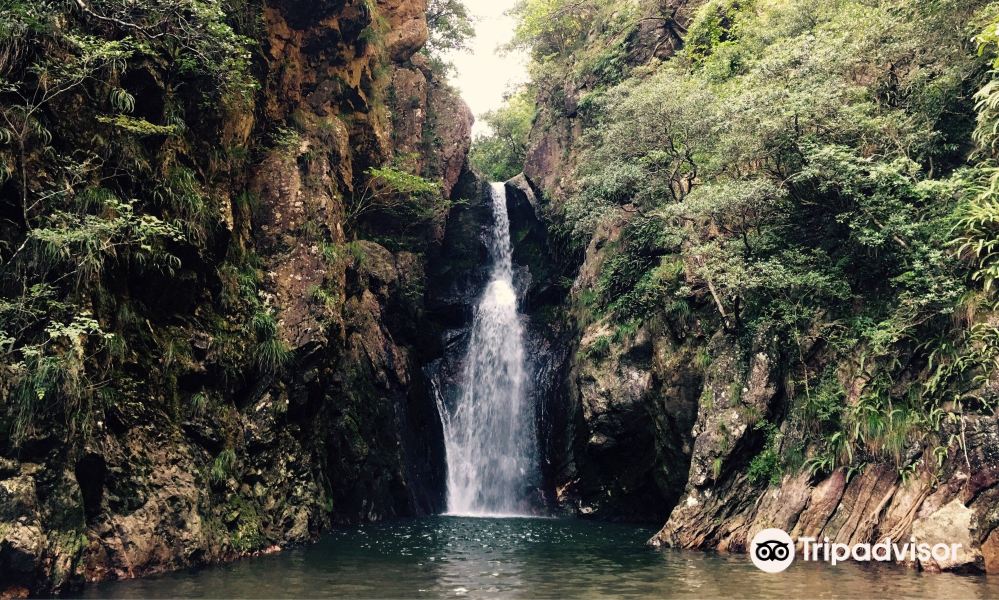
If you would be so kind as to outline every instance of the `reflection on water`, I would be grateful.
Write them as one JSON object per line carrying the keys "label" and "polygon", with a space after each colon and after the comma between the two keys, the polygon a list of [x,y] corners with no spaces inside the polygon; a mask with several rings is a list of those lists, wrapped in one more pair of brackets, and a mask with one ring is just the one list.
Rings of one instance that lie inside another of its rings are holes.
{"label": "reflection on water", "polygon": [[922,574],[902,567],[841,564],[794,563],[785,573],[771,575],[755,570],[747,556],[675,551],[657,552],[643,545],[654,531],[630,526],[567,520],[526,518],[490,519],[443,516],[348,528],[329,535],[316,544],[222,566],[144,579],[95,585],[84,591],[87,597],[436,597],[448,596],[600,598],[610,596],[642,598],[841,597],[895,598],[906,597],[973,598],[999,597],[999,581],[973,576]]}

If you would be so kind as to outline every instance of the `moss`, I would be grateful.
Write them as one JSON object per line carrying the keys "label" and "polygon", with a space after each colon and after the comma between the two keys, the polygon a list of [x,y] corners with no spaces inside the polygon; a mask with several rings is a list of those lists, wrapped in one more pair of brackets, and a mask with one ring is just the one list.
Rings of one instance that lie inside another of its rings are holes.
{"label": "moss", "polygon": [[583,357],[596,360],[600,360],[610,355],[612,336],[608,335],[602,335],[597,338],[584,350],[581,353]]}
{"label": "moss", "polygon": [[83,555],[83,551],[89,542],[88,537],[81,531],[77,530],[49,532],[49,549],[57,556],[64,560],[55,560],[53,566],[53,574],[52,579],[56,582],[63,582],[75,575]]}
{"label": "moss", "polygon": [[230,542],[234,550],[241,553],[251,552],[266,545],[267,539],[263,532],[262,521],[256,505],[239,496],[233,496],[224,507],[224,519],[228,526],[230,534]]}
{"label": "moss", "polygon": [[370,449],[364,438],[361,434],[357,419],[354,415],[349,414],[345,414],[339,419],[337,430],[341,436],[352,459],[356,462],[362,460],[368,456]]}
{"label": "moss", "polygon": [[117,115],[113,117],[103,116],[98,116],[97,120],[103,124],[107,124],[132,134],[140,136],[152,136],[156,135],[167,136],[177,135],[182,129],[175,125],[169,125],[167,126],[154,124],[144,119],[130,117],[123,115]]}
{"label": "moss", "polygon": [[704,408],[708,410],[712,409],[714,405],[714,396],[713,392],[709,386],[705,386],[703,389],[699,399],[699,405]]}

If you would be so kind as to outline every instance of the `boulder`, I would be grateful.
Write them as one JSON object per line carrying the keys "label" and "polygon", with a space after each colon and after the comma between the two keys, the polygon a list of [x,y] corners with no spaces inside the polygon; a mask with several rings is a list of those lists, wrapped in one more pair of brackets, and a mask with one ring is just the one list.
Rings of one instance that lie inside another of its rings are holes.
{"label": "boulder", "polygon": [[925,569],[935,571],[980,569],[984,564],[982,552],[973,541],[972,532],[976,527],[974,512],[959,499],[957,497],[931,514],[915,520],[912,525],[912,537],[919,543],[925,543],[932,546],[939,544],[954,548],[956,544],[958,552],[944,561],[933,558],[919,564]]}

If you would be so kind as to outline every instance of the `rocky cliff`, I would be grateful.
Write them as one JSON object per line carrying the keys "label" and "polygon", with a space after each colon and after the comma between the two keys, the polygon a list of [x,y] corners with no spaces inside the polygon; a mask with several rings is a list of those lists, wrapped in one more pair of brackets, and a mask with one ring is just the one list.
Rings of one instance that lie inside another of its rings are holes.
{"label": "rocky cliff", "polygon": [[[681,49],[695,16],[699,21],[698,35],[718,36],[713,43],[732,44],[725,25],[742,3],[674,2],[641,8],[620,45],[614,18],[599,12],[601,4],[584,5],[598,22],[575,50],[542,61],[546,72],[568,72],[557,88],[548,79],[537,85],[538,105],[522,175],[507,185],[522,190],[531,215],[518,220],[535,224],[542,260],[525,260],[533,286],[554,290],[545,304],[527,307],[532,321],[546,323],[540,338],[565,351],[549,354],[558,382],[540,401],[544,410],[545,470],[552,504],[580,517],[665,523],[652,545],[745,552],[755,531],[777,526],[793,534],[853,543],[891,539],[962,544],[966,552],[946,565],[931,560],[914,566],[931,570],[995,571],[998,516],[994,510],[997,418],[988,410],[976,415],[949,401],[938,413],[939,429],[916,435],[908,428],[892,448],[841,449],[838,457],[808,441],[809,432],[800,430],[804,400],[838,389],[833,402],[857,407],[870,381],[893,381],[892,395],[931,376],[927,361],[907,347],[876,363],[865,362],[862,347],[838,355],[816,330],[791,342],[764,328],[750,335],[728,320],[709,281],[690,297],[690,286],[657,296],[640,319],[618,319],[599,303],[611,268],[628,268],[625,259],[650,260],[659,277],[691,281],[701,265],[664,249],[650,259],[640,253],[623,257],[621,249],[642,233],[641,222],[666,223],[665,215],[632,199],[650,180],[628,183],[629,173],[606,184],[611,206],[578,251],[565,250],[586,208],[564,209],[573,195],[595,203],[605,199],[584,189],[599,184],[578,170],[581,153],[606,115],[595,116],[591,108],[610,85],[641,86]],[[616,72],[590,71],[584,55],[604,41],[609,46],[599,60],[615,59]],[[994,376],[983,375],[959,395],[964,398],[994,398]],[[706,227],[708,239],[725,235],[725,225],[694,222],[676,246],[695,243],[694,228]],[[674,74],[699,67],[694,54],[687,54]],[[678,127],[680,144],[689,131],[672,121],[665,127]],[[635,104],[617,114],[634,119]],[[638,120],[637,128],[653,129],[651,123]],[[990,316],[980,315],[978,323],[993,323]],[[671,94],[668,84],[656,93]]]}
{"label": "rocky cliff", "polygon": [[[184,63],[129,59],[120,87],[150,124],[170,122],[169,104],[180,101],[191,128],[186,133],[140,137],[138,150],[168,171],[176,163],[189,175],[192,201],[206,201],[205,234],[196,242],[177,240],[177,265],[168,273],[148,276],[126,266],[101,280],[102,300],[91,304],[98,323],[126,342],[128,349],[110,360],[106,372],[117,389],[115,399],[99,407],[85,434],[68,426],[57,413],[40,412],[34,425],[16,442],[8,428],[0,439],[0,596],[68,591],[85,581],[133,577],[269,551],[311,539],[333,524],[434,512],[443,508],[443,449],[436,406],[421,367],[438,349],[427,314],[428,264],[442,238],[450,200],[459,200],[458,179],[475,179],[464,169],[472,114],[420,52],[428,36],[424,2],[410,0],[310,2],[275,0],[248,4],[226,16],[250,46],[250,100],[223,110],[197,102],[195,81],[173,89],[167,69]],[[439,209],[423,222],[372,212],[349,223],[348,210],[368,184],[369,169],[388,164],[440,183]],[[62,14],[62,25],[115,39],[131,32],[118,13],[104,15],[80,2],[84,10]],[[74,144],[73,107],[88,109],[87,89],[80,88],[46,109],[54,139],[65,146]],[[140,197],[160,186],[156,169],[114,174]],[[29,230],[4,233],[15,241],[31,235]]]}

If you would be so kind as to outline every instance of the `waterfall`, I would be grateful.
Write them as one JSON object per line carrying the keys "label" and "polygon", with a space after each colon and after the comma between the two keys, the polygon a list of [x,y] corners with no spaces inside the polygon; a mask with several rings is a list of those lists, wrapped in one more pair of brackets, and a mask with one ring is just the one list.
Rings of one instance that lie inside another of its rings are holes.
{"label": "waterfall", "polygon": [[523,515],[536,470],[536,436],[532,409],[528,400],[523,329],[517,311],[517,296],[513,283],[510,231],[505,189],[503,183],[491,183],[491,197],[494,221],[491,249],[492,268],[490,278],[477,304],[461,377],[462,387],[453,408],[442,410],[447,461],[447,504],[449,514],[476,515]]}

